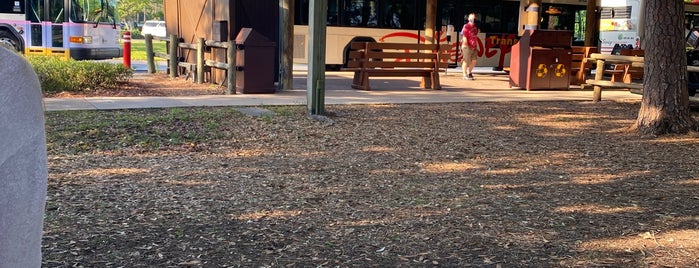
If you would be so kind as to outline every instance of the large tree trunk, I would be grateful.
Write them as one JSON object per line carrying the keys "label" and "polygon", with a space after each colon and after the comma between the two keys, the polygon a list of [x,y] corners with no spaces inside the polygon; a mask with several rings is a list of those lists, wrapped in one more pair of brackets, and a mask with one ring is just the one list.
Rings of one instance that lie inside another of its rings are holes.
{"label": "large tree trunk", "polygon": [[643,96],[640,110],[635,124],[632,128],[643,134],[658,135],[672,133],[686,133],[693,127],[694,123],[689,112],[689,103],[687,89],[686,57],[684,43],[684,1],[672,0],[646,0],[644,12],[645,21],[645,38],[644,43],[645,55]]}

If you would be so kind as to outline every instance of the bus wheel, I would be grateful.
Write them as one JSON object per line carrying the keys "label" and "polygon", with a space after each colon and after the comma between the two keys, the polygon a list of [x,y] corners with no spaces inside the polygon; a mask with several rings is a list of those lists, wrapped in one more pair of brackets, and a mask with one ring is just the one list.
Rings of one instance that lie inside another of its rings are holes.
{"label": "bus wheel", "polygon": [[20,52],[19,49],[20,48],[18,42],[13,35],[5,31],[0,31],[0,46],[4,47],[11,50],[18,52]]}

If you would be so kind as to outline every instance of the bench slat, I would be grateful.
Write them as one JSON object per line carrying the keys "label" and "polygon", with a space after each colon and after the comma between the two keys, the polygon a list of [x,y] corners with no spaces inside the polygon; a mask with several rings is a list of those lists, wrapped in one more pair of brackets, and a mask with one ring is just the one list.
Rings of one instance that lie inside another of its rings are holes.
{"label": "bench slat", "polygon": [[420,68],[433,69],[436,65],[432,62],[408,62],[386,61],[370,61],[365,63],[365,67],[370,68]]}
{"label": "bench slat", "polygon": [[616,82],[600,80],[588,79],[587,81],[586,79],[586,84],[594,86],[598,86],[606,88],[616,88],[639,89],[643,89],[643,84],[631,83]]}
{"label": "bench slat", "polygon": [[375,49],[378,50],[384,49],[405,50],[423,50],[427,51],[434,50],[448,50],[451,46],[447,44],[439,44],[441,45],[433,44],[425,44],[403,43],[394,43],[364,42],[352,42],[350,45],[350,49],[354,50],[363,49],[367,48],[371,50]]}

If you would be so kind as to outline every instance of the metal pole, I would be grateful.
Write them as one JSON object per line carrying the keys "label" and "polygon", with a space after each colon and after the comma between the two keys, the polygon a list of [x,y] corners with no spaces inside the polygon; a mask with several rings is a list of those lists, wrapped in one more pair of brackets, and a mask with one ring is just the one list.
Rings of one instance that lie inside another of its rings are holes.
{"label": "metal pole", "polygon": [[126,31],[124,32],[123,41],[123,65],[127,68],[131,68],[131,35],[130,31]]}

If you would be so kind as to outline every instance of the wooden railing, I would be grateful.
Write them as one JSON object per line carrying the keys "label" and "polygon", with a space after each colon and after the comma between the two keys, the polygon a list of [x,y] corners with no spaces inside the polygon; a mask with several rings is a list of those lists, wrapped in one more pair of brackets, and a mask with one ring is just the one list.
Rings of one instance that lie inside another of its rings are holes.
{"label": "wooden railing", "polygon": [[[176,78],[179,74],[180,69],[187,70],[189,76],[194,72],[193,79],[199,84],[204,83],[204,74],[207,69],[214,68],[226,70],[226,81],[227,87],[226,94],[235,94],[235,78],[236,68],[235,64],[228,64],[236,62],[236,45],[233,40],[226,42],[218,42],[210,40],[204,40],[204,38],[199,38],[196,44],[181,43],[176,35],[172,35],[166,40],[168,49],[168,54],[154,52],[152,42],[154,38],[148,34],[145,36],[146,44],[147,64],[149,73],[155,73],[155,57],[168,59],[168,69],[171,78]],[[219,62],[211,60],[205,60],[205,52],[208,48],[220,48],[226,50],[226,62]],[[178,52],[180,49],[189,50],[195,50],[196,54],[196,63],[180,62]]]}

